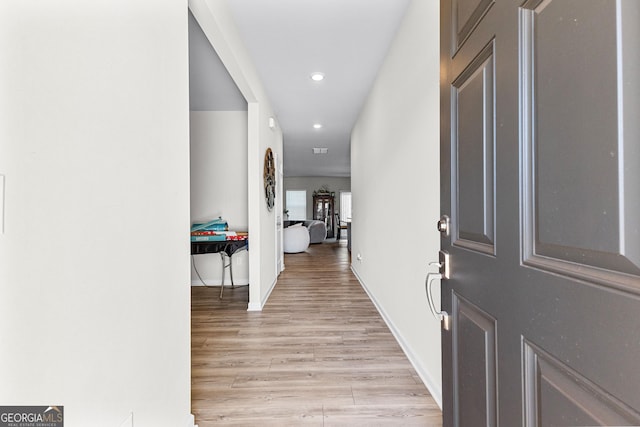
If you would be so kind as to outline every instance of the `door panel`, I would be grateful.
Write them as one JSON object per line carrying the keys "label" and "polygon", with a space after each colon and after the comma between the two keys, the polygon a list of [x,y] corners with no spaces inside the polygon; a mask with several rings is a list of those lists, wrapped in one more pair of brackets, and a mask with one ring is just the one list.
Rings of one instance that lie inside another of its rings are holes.
{"label": "door panel", "polygon": [[[536,104],[532,126],[535,130],[533,144],[536,191],[537,246],[546,245],[566,246],[615,253],[619,250],[618,242],[607,237],[619,235],[619,191],[602,191],[617,188],[618,140],[617,136],[616,53],[615,9],[602,7],[602,1],[586,3],[579,7],[572,1],[562,0],[549,2],[546,7],[539,6],[531,14],[532,59],[533,91]],[[598,33],[588,30],[595,27],[601,28]],[[594,63],[599,63],[599,67],[589,67]],[[592,168],[584,168],[583,164],[590,164]],[[595,198],[592,193],[601,191]],[[552,105],[559,108],[544,108]]]}
{"label": "door panel", "polygon": [[535,345],[525,341],[523,345],[524,363],[524,402],[526,417],[526,426],[591,426],[595,425],[622,426],[635,426],[640,425],[640,419],[635,411],[610,395],[602,389]]}
{"label": "door panel", "polygon": [[452,314],[451,331],[442,331],[444,426],[640,425],[640,368],[640,187],[640,0],[519,0],[483,1],[441,0],[441,213],[450,216],[450,234],[442,234],[441,249],[449,253],[450,278],[442,281],[442,310]]}
{"label": "door panel", "polygon": [[453,294],[453,321],[454,325],[453,350],[453,365],[455,382],[454,397],[455,414],[460,418],[456,420],[456,425],[467,426],[489,426],[496,425],[497,406],[496,373],[496,320],[468,301]]}
{"label": "door panel", "polygon": [[[640,109],[640,78],[638,78],[640,67],[640,56],[638,52],[638,40],[640,40],[640,2],[624,1],[619,8],[618,18],[620,30],[618,34],[620,41],[619,55],[624,58],[619,67],[619,80],[618,87],[621,109],[619,117],[623,124],[620,138],[624,153],[622,157],[623,163],[619,168],[624,188],[637,188],[640,178],[640,142],[640,120],[638,120]],[[624,207],[621,208],[625,219],[621,234],[639,234],[640,202],[640,191],[624,191]],[[640,239],[625,239],[622,245],[625,256],[633,262],[635,266],[640,266]]]}
{"label": "door panel", "polygon": [[601,273],[583,266],[589,266],[638,276],[640,263],[635,247],[638,239],[625,239],[625,228],[637,226],[639,213],[637,203],[625,208],[625,185],[635,185],[624,177],[624,169],[639,170],[640,158],[625,149],[624,128],[637,124],[620,122],[619,108],[624,111],[624,81],[619,80],[617,63],[626,57],[617,49],[620,12],[609,1],[558,0],[550,2],[528,2],[522,12],[521,40],[525,40],[520,49],[526,60],[521,72],[528,85],[523,97],[523,121],[530,132],[523,137],[528,172],[522,181],[526,187],[522,194],[528,194],[526,220],[530,235],[525,243],[526,261],[533,265],[606,283],[617,279],[611,277],[597,278]]}
{"label": "door panel", "polygon": [[455,181],[452,186],[453,217],[457,219],[455,240],[455,244],[491,254],[494,254],[494,184],[494,90],[493,43],[489,43],[473,60],[452,84],[452,124],[454,124],[452,136],[452,152],[455,157],[452,167]]}

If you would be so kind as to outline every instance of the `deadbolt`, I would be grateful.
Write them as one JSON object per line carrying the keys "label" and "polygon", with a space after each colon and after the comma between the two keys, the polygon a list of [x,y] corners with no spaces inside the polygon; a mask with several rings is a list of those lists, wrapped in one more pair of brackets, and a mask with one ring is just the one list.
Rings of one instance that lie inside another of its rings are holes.
{"label": "deadbolt", "polygon": [[438,231],[446,236],[448,236],[450,232],[450,220],[448,216],[447,215],[443,215],[437,223],[437,229]]}

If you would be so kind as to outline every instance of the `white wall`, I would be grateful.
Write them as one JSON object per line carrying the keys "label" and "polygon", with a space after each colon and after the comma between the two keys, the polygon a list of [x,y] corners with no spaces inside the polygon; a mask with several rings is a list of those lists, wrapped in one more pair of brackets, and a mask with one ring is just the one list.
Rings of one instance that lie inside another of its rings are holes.
{"label": "white wall", "polygon": [[[306,219],[313,219],[313,191],[319,190],[324,184],[331,190],[329,191],[335,192],[335,212],[340,213],[340,191],[350,191],[351,187],[351,179],[342,177],[286,177],[284,180],[284,190],[307,190],[307,214]],[[299,218],[290,218],[293,219],[301,219]]]}
{"label": "white wall", "polygon": [[[441,403],[441,380],[440,325],[428,311],[424,282],[429,261],[437,261],[440,243],[435,224],[440,215],[439,204],[439,2],[413,0],[398,34],[352,134],[352,168],[351,177],[353,198],[352,239],[353,270],[376,303],[436,400]],[[383,224],[398,252],[389,253],[388,242],[380,242],[380,229]],[[360,262],[356,258],[359,253],[363,257]]]}
{"label": "white wall", "polygon": [[[253,129],[255,129],[254,140],[257,136],[257,152],[249,155],[249,169],[255,172],[250,183],[249,190],[250,203],[249,214],[254,216],[254,224],[260,224],[260,238],[257,242],[254,238],[250,242],[250,255],[259,245],[260,255],[260,264],[256,264],[251,259],[250,270],[250,309],[257,310],[263,307],[275,285],[280,272],[276,250],[277,246],[276,219],[279,214],[274,207],[270,212],[266,206],[263,175],[264,158],[267,148],[272,148],[277,156],[282,156],[282,134],[279,128],[272,129],[268,128],[268,121],[273,113],[270,107],[266,107],[265,103],[254,103],[250,105],[250,113],[255,119]],[[253,286],[253,277],[259,275],[261,282],[258,296],[257,291]],[[251,269],[255,267],[259,265],[259,272],[254,270],[254,275],[251,274]],[[275,197],[284,197],[281,193]]]}
{"label": "white wall", "polygon": [[225,0],[189,0],[189,8],[244,97],[248,103],[248,147],[247,156],[248,178],[247,186],[248,190],[249,262],[249,310],[261,310],[274,286],[277,278],[276,229],[276,212],[268,210],[265,202],[263,180],[263,163],[266,149],[271,148],[278,156],[282,156],[282,133],[277,124],[273,129],[269,127],[269,119],[275,115],[253,64],[238,32]]}
{"label": "white wall", "polygon": [[[228,222],[230,231],[248,231],[248,209],[247,188],[248,184],[247,157],[248,124],[246,111],[192,111],[190,115],[191,157],[191,222],[205,222],[220,216]],[[222,276],[222,265],[219,253],[193,256],[191,280],[192,285],[202,285],[201,279],[208,285],[220,285]],[[245,285],[249,283],[248,253],[240,250],[232,258],[235,285]],[[231,284],[228,268],[225,274],[225,284]],[[193,263],[200,276],[196,274]]]}
{"label": "white wall", "polygon": [[66,426],[120,426],[133,412],[136,426],[182,427],[190,424],[190,348],[189,225],[189,145],[187,29],[187,1],[158,2],[151,0],[60,0],[40,2],[5,0],[0,3],[0,175],[6,175],[5,232],[0,235],[0,402],[4,405],[64,405]]}

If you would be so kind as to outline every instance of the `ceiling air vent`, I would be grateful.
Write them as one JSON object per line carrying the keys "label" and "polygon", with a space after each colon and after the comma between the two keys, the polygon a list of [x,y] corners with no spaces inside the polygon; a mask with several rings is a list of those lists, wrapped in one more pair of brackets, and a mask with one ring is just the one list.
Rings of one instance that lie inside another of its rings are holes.
{"label": "ceiling air vent", "polygon": [[313,148],[313,154],[327,154],[328,152],[328,148]]}

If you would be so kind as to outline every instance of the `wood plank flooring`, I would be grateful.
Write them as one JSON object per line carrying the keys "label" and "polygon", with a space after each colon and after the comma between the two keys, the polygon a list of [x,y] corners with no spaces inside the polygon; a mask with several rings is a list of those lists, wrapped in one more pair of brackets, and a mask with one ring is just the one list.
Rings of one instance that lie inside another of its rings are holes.
{"label": "wood plank flooring", "polygon": [[262,312],[247,312],[248,288],[224,289],[224,300],[219,300],[216,288],[192,287],[192,409],[199,427],[223,425],[234,426],[441,426],[441,412],[412,367],[370,300],[350,270],[346,241],[312,245],[306,253],[285,255],[285,269]]}

